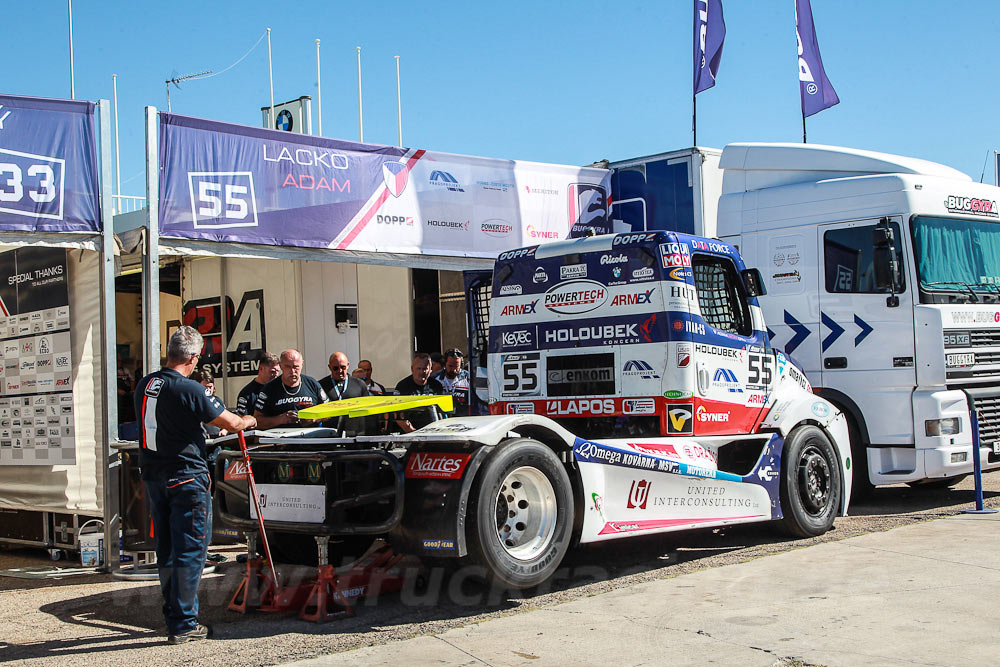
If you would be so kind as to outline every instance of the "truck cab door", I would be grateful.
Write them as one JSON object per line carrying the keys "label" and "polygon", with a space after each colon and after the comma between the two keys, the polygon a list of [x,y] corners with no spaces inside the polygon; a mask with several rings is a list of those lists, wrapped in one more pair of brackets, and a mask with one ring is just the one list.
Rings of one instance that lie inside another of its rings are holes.
{"label": "truck cab door", "polygon": [[712,242],[693,241],[692,269],[700,317],[705,329],[693,332],[696,373],[696,391],[694,405],[694,435],[753,433],[759,423],[763,406],[775,380],[775,356],[768,347],[759,308],[747,295],[740,274],[742,263],[737,263],[731,255],[700,253],[697,248],[703,244],[712,247]]}
{"label": "truck cab door", "polygon": [[[818,226],[818,236],[820,320],[819,324],[821,367],[814,384],[819,388],[840,392],[862,407],[871,443],[901,445],[911,441],[912,413],[910,395],[915,385],[913,305],[905,268],[911,258],[904,256],[903,223],[898,217],[872,219]],[[893,250],[898,268],[892,288],[877,286],[875,238],[885,241],[887,227],[891,232]]]}
{"label": "truck cab door", "polygon": [[489,309],[492,286],[492,270],[469,270],[463,272],[466,299],[470,381],[473,385],[470,394],[470,415],[488,415],[487,359],[489,338]]}

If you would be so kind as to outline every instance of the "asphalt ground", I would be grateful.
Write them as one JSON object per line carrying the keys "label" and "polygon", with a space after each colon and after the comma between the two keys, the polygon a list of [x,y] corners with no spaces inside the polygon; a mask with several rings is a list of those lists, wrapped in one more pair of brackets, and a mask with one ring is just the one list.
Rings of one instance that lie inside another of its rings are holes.
{"label": "asphalt ground", "polygon": [[[789,540],[763,525],[738,526],[613,541],[570,551],[558,574],[540,589],[515,595],[501,594],[478,582],[468,568],[409,570],[402,591],[364,600],[357,608],[357,615],[323,624],[304,622],[291,615],[253,613],[243,616],[226,609],[245,568],[234,562],[238,547],[215,549],[231,558],[218,572],[203,579],[201,590],[201,619],[214,627],[213,639],[176,646],[166,645],[158,587],[155,582],[126,582],[101,574],[42,581],[0,577],[0,661],[45,665],[87,662],[93,665],[130,664],[271,665],[457,631],[491,626],[492,619],[525,616],[533,610],[549,610],[564,603],[582,604],[595,596],[613,592],[612,599],[621,599],[647,585],[669,585],[661,580],[742,563],[811,546],[832,543],[954,515],[974,505],[971,477],[952,489],[914,489],[904,486],[878,488],[870,500],[853,504],[850,517],[839,518],[827,535],[804,540]],[[0,550],[0,569],[51,564],[45,551],[7,548]],[[1000,508],[1000,472],[984,475],[986,506]],[[499,664],[534,664],[530,637],[519,652],[499,660]],[[804,570],[822,575],[822,568],[789,568],[789,580],[804,576]],[[772,623],[794,625],[797,619],[772,614]],[[340,659],[366,661],[364,652],[344,654]],[[764,656],[779,664],[796,664],[796,660]],[[595,655],[594,665],[611,657]],[[793,556],[810,558],[814,549]],[[928,552],[941,546],[928,542]],[[428,654],[427,663],[438,659]]]}

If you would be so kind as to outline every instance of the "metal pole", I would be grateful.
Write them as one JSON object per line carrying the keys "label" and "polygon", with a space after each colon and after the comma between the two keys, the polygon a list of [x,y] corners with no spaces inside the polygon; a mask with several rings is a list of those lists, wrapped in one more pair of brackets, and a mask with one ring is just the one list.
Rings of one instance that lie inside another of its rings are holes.
{"label": "metal pole", "polygon": [[267,27],[268,59],[269,78],[270,98],[270,114],[269,121],[270,129],[274,129],[275,125],[274,110],[273,78],[272,68],[271,47],[270,33],[271,29]]}
{"label": "metal pole", "polygon": [[396,72],[397,94],[397,107],[398,129],[398,144],[401,148],[403,145],[402,139],[401,118],[401,105],[400,82],[399,57],[398,55],[395,56]]}
{"label": "metal pole", "polygon": [[75,99],[75,87],[74,64],[73,31],[72,8],[72,0],[68,0],[69,36],[70,73],[70,91],[71,99]]}
{"label": "metal pole", "polygon": [[807,143],[806,128],[806,117],[803,111],[802,119],[803,139],[803,144]]}
{"label": "metal pole", "polygon": [[118,485],[113,475],[117,474],[120,461],[112,452],[111,443],[117,440],[118,419],[116,393],[112,388],[116,386],[116,332],[114,238],[111,184],[111,150],[109,104],[107,100],[100,100],[99,105],[99,142],[101,234],[100,270],[99,283],[101,291],[101,383],[102,389],[101,434],[97,437],[98,457],[102,478],[103,492],[104,541],[106,557],[105,568],[111,572],[119,568],[119,520],[120,516]]}
{"label": "metal pole", "polygon": [[158,226],[158,203],[159,181],[158,154],[158,114],[155,107],[147,106],[146,111],[146,187],[147,208],[145,232],[146,236],[146,251],[143,257],[143,279],[142,302],[144,353],[144,372],[148,374],[160,368],[159,257]]}
{"label": "metal pole", "polygon": [[1000,186],[1000,160],[998,160],[998,155],[1000,155],[995,149],[993,152],[994,156],[995,176],[995,185]]}
{"label": "metal pole", "polygon": [[228,273],[228,265],[226,257],[220,257],[220,322],[221,344],[221,376],[222,400],[224,404],[226,403],[227,393],[226,389],[229,377],[228,366],[228,356],[229,334],[228,329],[229,321],[227,303],[227,298],[229,286]]}
{"label": "metal pole", "polygon": [[[119,134],[118,106],[117,89],[117,75],[113,73],[114,109],[114,131],[115,143],[116,189],[115,194],[121,196],[120,163]],[[114,207],[115,213],[118,213],[118,201],[121,201],[116,199]]]}
{"label": "metal pole", "polygon": [[979,412],[975,405],[974,400],[970,395],[969,399],[972,404],[972,408],[970,411],[972,430],[972,451],[974,470],[975,492],[975,499],[976,505],[975,509],[969,509],[963,510],[963,513],[983,514],[995,513],[999,510],[993,509],[984,509],[984,505],[982,483],[982,473],[980,455]]}
{"label": "metal pole", "polygon": [[359,120],[359,141],[364,143],[363,128],[362,97],[362,82],[361,59],[361,46],[356,47],[357,52],[358,70],[358,98]]}
{"label": "metal pole", "polygon": [[166,92],[168,108],[168,114],[172,111],[171,107],[170,94],[170,90],[169,86],[171,81],[167,81],[166,84]]}
{"label": "metal pole", "polygon": [[318,126],[318,135],[322,137],[322,105],[321,88],[320,65],[320,39],[316,39],[316,58],[317,80],[317,104]]}

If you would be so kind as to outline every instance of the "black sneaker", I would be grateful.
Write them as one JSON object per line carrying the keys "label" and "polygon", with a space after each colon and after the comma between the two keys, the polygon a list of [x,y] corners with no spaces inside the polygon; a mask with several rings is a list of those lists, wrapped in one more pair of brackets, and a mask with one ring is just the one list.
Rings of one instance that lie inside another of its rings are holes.
{"label": "black sneaker", "polygon": [[207,625],[199,624],[192,629],[182,633],[168,635],[168,644],[174,645],[186,643],[192,641],[205,639],[211,634],[211,630]]}

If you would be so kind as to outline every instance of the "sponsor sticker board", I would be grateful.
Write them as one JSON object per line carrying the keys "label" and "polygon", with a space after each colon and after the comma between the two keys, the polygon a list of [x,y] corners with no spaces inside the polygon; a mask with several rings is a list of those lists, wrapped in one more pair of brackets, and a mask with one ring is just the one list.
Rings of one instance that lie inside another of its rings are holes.
{"label": "sponsor sticker board", "polygon": [[76,460],[72,374],[73,364],[71,343],[66,250],[28,247],[0,253],[0,353],[2,360],[0,371],[0,465],[53,465],[74,464]]}

